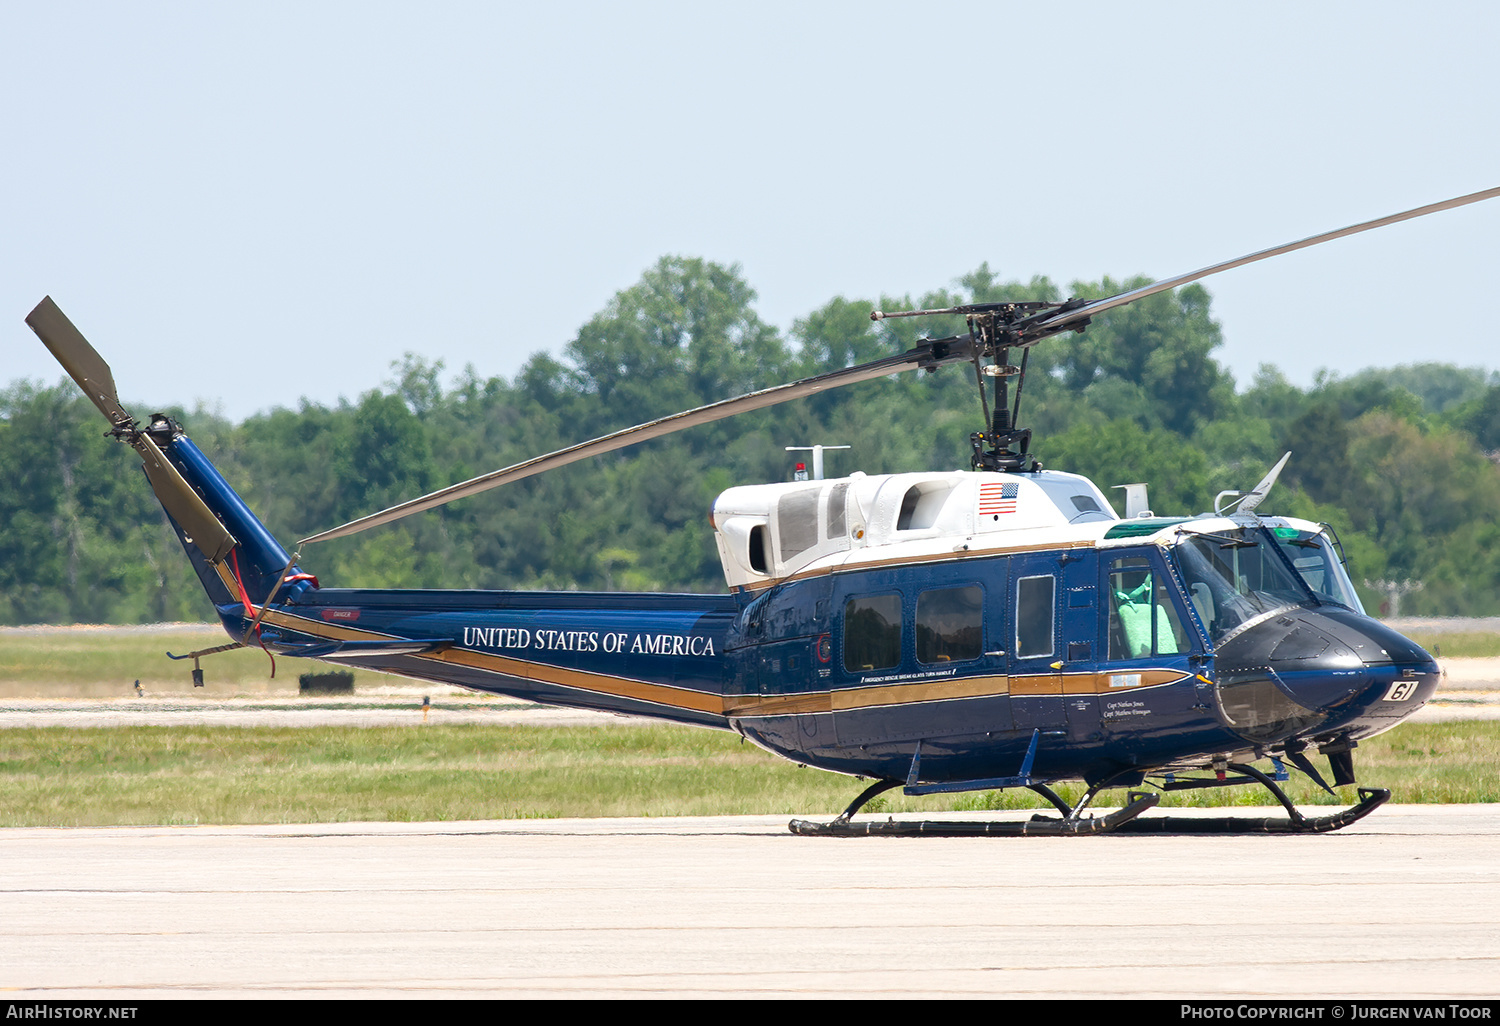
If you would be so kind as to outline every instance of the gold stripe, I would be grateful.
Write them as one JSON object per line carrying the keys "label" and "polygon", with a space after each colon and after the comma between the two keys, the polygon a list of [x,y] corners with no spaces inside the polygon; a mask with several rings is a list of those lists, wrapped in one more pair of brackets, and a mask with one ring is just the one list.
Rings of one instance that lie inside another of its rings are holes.
{"label": "gold stripe", "polygon": [[1142,683],[1127,688],[1109,687],[1110,672],[1066,674],[989,675],[939,681],[870,686],[791,695],[725,695],[724,715],[737,717],[816,714],[876,708],[925,702],[1010,695],[1030,697],[1114,693],[1178,682],[1193,676],[1181,671],[1166,669],[1137,670]]}
{"label": "gold stripe", "polygon": [[269,622],[305,633],[334,640],[408,640],[401,636],[348,627],[278,610],[272,610],[266,614],[263,622]]}
{"label": "gold stripe", "polygon": [[823,713],[924,702],[1003,695],[1007,693],[1007,678],[1001,674],[928,682],[917,682],[867,686],[806,694],[775,696],[740,695],[725,696],[725,714],[737,716],[757,716]]}
{"label": "gold stripe", "polygon": [[724,695],[723,710],[725,715],[733,717],[818,714],[831,712],[831,696],[828,691],[809,694],[798,694],[782,696]]}
{"label": "gold stripe", "polygon": [[1119,670],[1093,672],[1020,675],[1011,677],[1011,694],[1016,695],[1079,695],[1113,693],[1173,683],[1194,676],[1187,672],[1167,669],[1126,670],[1127,674],[1140,676],[1140,683],[1124,687],[1110,686],[1110,678],[1125,675]]}
{"label": "gold stripe", "polygon": [[[1194,677],[1191,672],[1160,668],[1156,669],[1100,671],[1090,675],[1078,675],[1082,678],[1093,677],[1092,692],[1100,694],[1115,693],[1176,683]],[[1109,678],[1136,674],[1141,678],[1140,684],[1121,687],[1111,687]],[[1066,693],[1088,693],[1088,691],[1076,691],[1070,686]]]}
{"label": "gold stripe", "polygon": [[1017,696],[1051,696],[1064,694],[1063,679],[1060,673],[1054,674],[1020,675],[1013,678],[1011,684],[1011,694]]}
{"label": "gold stripe", "polygon": [[239,599],[239,589],[238,584],[229,567],[228,561],[224,560],[212,566],[234,599]]}
{"label": "gold stripe", "polygon": [[724,696],[626,678],[513,659],[460,648],[451,648],[418,657],[489,670],[521,678],[717,715],[723,712]]}
{"label": "gold stripe", "polygon": [[832,692],[832,704],[836,712],[871,706],[902,704],[924,701],[936,701],[960,698],[984,697],[1005,694],[1009,691],[1007,676],[995,675],[942,680],[937,682],[920,682],[873,686],[837,690]]}

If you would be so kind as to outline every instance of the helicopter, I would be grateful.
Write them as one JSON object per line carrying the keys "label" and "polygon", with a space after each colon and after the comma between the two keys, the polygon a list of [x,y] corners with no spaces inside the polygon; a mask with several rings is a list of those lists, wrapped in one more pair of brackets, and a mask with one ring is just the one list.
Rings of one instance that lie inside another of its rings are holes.
{"label": "helicopter", "polygon": [[[1119,832],[1328,832],[1357,821],[1390,799],[1388,789],[1359,787],[1357,804],[1320,818],[1303,815],[1278,785],[1291,765],[1326,790],[1357,783],[1353,753],[1361,741],[1403,722],[1435,693],[1441,672],[1429,653],[1363,612],[1332,527],[1259,512],[1287,456],[1249,494],[1221,493],[1211,513],[1157,517],[1132,490],[1122,518],[1090,479],[1042,467],[1018,418],[1031,348],[1115,308],[1223,271],[1375,228],[1500,196],[1498,187],[1345,227],[1092,301],[980,303],[929,310],[872,311],[871,318],[961,316],[966,333],[922,340],[905,352],[687,410],[508,466],[303,539],[288,553],[172,417],[156,412],[142,424],[120,405],[109,365],[48,296],[25,319],[110,424],[109,435],[132,446],[231,642],[173,658],[193,658],[193,683],[203,684],[202,657],[255,643],[274,655],[322,660],[535,701],[726,730],[793,762],[872,781],[835,820],[790,822],[797,835],[1074,835]],[[930,372],[968,363],[978,386],[985,424],[971,435],[970,471],[870,475],[735,486],[718,495],[710,513],[728,592],[723,595],[329,588],[299,564],[303,547],[366,530],[542,472],[715,420],[906,371]],[[1026,788],[1058,811],[1023,821],[854,820],[871,798],[899,786],[909,795]],[[1173,790],[1265,786],[1287,812],[1285,818],[1143,816]],[[1125,802],[1107,815],[1090,811],[1097,794],[1125,788]],[[1082,780],[1085,795],[1070,805],[1050,785]],[[1326,756],[1332,787],[1310,758]]]}

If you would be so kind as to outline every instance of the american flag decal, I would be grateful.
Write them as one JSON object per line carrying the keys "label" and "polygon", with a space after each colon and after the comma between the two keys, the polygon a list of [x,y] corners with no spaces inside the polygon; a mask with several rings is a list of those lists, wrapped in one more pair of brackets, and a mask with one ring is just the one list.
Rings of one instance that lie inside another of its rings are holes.
{"label": "american flag decal", "polygon": [[1014,482],[987,482],[980,485],[978,508],[979,515],[984,516],[1015,513],[1017,509],[1019,485]]}

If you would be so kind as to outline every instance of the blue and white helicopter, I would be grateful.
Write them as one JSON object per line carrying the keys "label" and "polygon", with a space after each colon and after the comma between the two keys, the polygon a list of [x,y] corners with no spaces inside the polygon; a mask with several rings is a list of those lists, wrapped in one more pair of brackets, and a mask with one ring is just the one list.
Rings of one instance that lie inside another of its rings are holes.
{"label": "blue and white helicopter", "polygon": [[[48,297],[26,320],[110,422],[112,436],[133,446],[232,642],[191,655],[197,658],[253,642],[278,655],[324,660],[563,706],[638,715],[730,731],[798,763],[874,781],[834,821],[791,823],[798,834],[1073,834],[1115,831],[1318,832],[1344,827],[1388,800],[1389,791],[1361,788],[1357,805],[1319,819],[1302,815],[1277,784],[1288,762],[1328,789],[1311,756],[1326,756],[1335,787],[1355,783],[1353,752],[1362,740],[1396,726],[1433,696],[1440,672],[1429,653],[1363,613],[1330,527],[1258,512],[1284,460],[1249,494],[1209,515],[1161,518],[1129,508],[1123,520],[1089,479],[1040,467],[1017,420],[1029,348],[1117,307],[1250,262],[1500,195],[1494,188],[1294,242],[1095,301],[982,304],[871,316],[962,315],[967,334],[922,341],[908,352],[682,412],[498,470],[302,540],[294,555],[271,535],[173,419],[156,413],[143,425],[120,406],[109,366]],[[299,564],[301,547],[364,530],[578,460],[711,421],[895,373],[970,363],[979,383],[987,424],[973,435],[972,471],[875,475],[735,487],[720,494],[711,511],[728,595],[345,589],[325,587]],[[1058,810],[1026,821],[938,822],[853,820],[866,801],[894,786],[913,794],[1028,787]],[[1271,790],[1288,814],[1266,819],[1141,816],[1167,791],[1257,783]],[[1125,788],[1125,803],[1109,815],[1087,811],[1099,792]],[[1071,806],[1048,785],[1074,779],[1087,783],[1085,797]]]}

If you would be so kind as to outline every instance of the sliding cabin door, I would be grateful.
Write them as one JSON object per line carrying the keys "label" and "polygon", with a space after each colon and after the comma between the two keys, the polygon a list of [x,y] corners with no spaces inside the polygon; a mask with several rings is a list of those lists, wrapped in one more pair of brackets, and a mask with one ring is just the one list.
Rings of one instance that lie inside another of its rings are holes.
{"label": "sliding cabin door", "polygon": [[1009,654],[1009,687],[1014,725],[1017,730],[1039,729],[1046,732],[1065,728],[1065,713],[1063,704],[1061,618],[1064,591],[1057,554],[1019,554],[1011,556],[1007,598],[1010,611]]}

